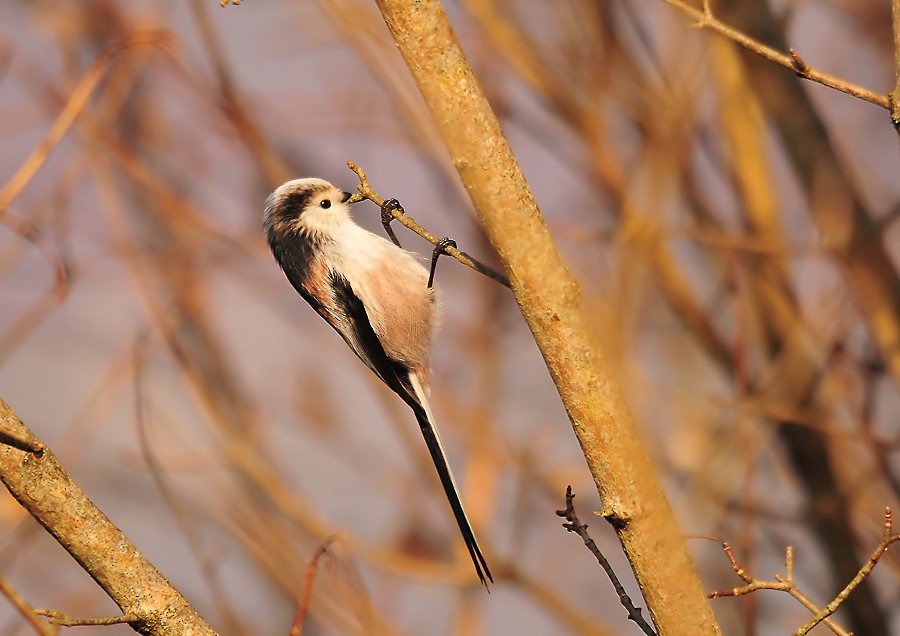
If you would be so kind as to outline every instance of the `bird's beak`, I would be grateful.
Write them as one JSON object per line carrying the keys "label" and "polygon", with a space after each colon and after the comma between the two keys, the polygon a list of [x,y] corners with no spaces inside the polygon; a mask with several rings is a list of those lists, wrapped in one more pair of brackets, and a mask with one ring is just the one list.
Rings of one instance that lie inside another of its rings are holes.
{"label": "bird's beak", "polygon": [[342,203],[346,203],[353,195],[352,193],[348,192],[343,192],[342,194],[341,201]]}

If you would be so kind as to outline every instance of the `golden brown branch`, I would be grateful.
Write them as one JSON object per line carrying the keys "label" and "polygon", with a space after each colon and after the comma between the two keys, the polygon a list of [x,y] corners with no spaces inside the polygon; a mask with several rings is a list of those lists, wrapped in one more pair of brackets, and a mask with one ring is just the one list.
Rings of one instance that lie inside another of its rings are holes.
{"label": "golden brown branch", "polygon": [[411,3],[399,0],[377,0],[380,11],[426,103],[476,211],[509,274],[514,295],[561,396],[604,505],[604,514],[614,525],[660,634],[717,634],[719,630],[654,469],[623,400],[615,376],[593,335],[593,323],[584,312],[581,290],[562,259],[499,124],[439,2],[432,0]]}
{"label": "golden brown branch", "polygon": [[[77,561],[132,620],[131,624],[143,634],[164,635],[183,634],[212,636],[215,632],[177,591],[110,520],[95,506],[81,489],[65,472],[48,448],[39,457],[10,446],[0,445],[0,478],[13,496]],[[0,419],[4,428],[20,439],[29,440],[32,446],[42,445],[4,401],[0,398]]]}

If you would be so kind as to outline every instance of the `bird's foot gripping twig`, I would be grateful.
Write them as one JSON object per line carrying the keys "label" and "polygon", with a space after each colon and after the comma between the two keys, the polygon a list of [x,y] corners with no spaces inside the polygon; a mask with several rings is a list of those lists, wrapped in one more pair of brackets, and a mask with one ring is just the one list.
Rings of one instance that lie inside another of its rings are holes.
{"label": "bird's foot gripping twig", "polygon": [[432,288],[434,279],[437,262],[439,258],[442,254],[445,254],[448,247],[458,248],[456,242],[448,237],[443,237],[438,242],[433,250],[428,283],[428,289]]}
{"label": "bird's foot gripping twig", "polygon": [[[358,193],[353,195],[347,202],[352,204],[365,200],[370,200],[381,208],[382,222],[388,235],[395,244],[399,246],[399,242],[393,232],[388,226],[390,219],[396,219],[406,227],[434,245],[437,245],[440,239],[419,225],[413,218],[406,214],[401,205],[393,199],[386,200],[375,192],[369,184],[364,171],[358,166],[352,162],[348,162],[348,167],[357,174],[360,182],[358,186]],[[441,251],[454,259],[510,289],[511,283],[507,276],[483,264],[464,252],[456,248],[455,243],[449,243]]]}
{"label": "bird's foot gripping twig", "polygon": [[390,225],[395,217],[395,212],[398,214],[405,214],[405,211],[397,199],[391,198],[386,200],[380,205],[381,215],[381,223],[385,231],[393,243],[398,247],[402,247],[393,230]]}

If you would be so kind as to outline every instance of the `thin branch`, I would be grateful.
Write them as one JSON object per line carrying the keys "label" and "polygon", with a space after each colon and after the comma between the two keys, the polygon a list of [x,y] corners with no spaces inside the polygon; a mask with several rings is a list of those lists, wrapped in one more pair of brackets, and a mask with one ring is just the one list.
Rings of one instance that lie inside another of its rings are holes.
{"label": "thin branch", "polygon": [[[892,96],[882,93],[875,92],[832,75],[818,71],[808,66],[795,51],[791,50],[791,55],[787,55],[768,46],[723,23],[713,15],[708,0],[704,0],[703,11],[693,7],[682,0],[662,0],[667,4],[678,9],[696,20],[695,28],[711,30],[767,59],[795,72],[801,77],[866,101],[891,111],[893,119],[894,111]],[[894,25],[896,30],[898,20],[895,9]],[[898,77],[898,86],[900,86],[900,77]],[[894,0],[895,7],[899,0]]]}
{"label": "thin branch", "polygon": [[[801,591],[796,587],[794,579],[794,552],[792,546],[787,546],[785,554],[785,576],[774,575],[774,581],[767,581],[756,579],[741,566],[735,557],[730,545],[725,541],[717,537],[709,535],[691,535],[696,537],[711,540],[721,544],[722,548],[728,559],[734,572],[746,585],[729,589],[714,591],[708,594],[708,598],[737,597],[752,593],[760,590],[772,590],[786,592],[798,601],[811,612],[817,615],[821,610]],[[827,627],[838,636],[851,636],[851,634],[829,619],[823,619]]]}
{"label": "thin branch", "polygon": [[208,550],[208,538],[197,525],[189,505],[178,496],[179,491],[177,487],[170,483],[165,467],[154,451],[150,440],[148,418],[148,406],[145,399],[144,364],[149,348],[149,336],[145,330],[137,335],[133,348],[133,368],[128,376],[132,380],[134,398],[133,407],[140,451],[148,472],[189,547],[191,553],[195,558],[201,575],[221,617],[225,633],[238,633],[242,631],[239,619],[235,614],[233,606],[222,589],[220,578],[216,574],[217,565],[216,560]]}
{"label": "thin branch", "polygon": [[[195,24],[213,70],[214,86],[218,94],[215,100],[225,117],[230,119],[237,132],[237,136],[245,145],[265,178],[273,188],[291,178],[289,170],[267,139],[261,132],[260,127],[247,106],[242,91],[238,88],[228,63],[221,40],[213,23],[212,14],[208,11],[207,0],[194,0],[190,4]],[[239,0],[232,4],[240,4]]]}
{"label": "thin branch", "polygon": [[871,572],[881,557],[891,544],[900,540],[900,533],[896,534],[892,533],[892,513],[890,508],[886,508],[883,531],[882,540],[868,560],[860,569],[858,573],[836,597],[824,608],[793,634],[796,636],[803,636],[821,622],[831,616],[856,588]]}
{"label": "thin branch", "polygon": [[[461,263],[509,288],[510,284],[508,277],[490,268],[454,246],[448,246],[442,251]],[[380,207],[384,204],[385,200],[372,189],[363,170],[351,161],[346,162],[350,169],[356,173],[360,181],[358,187],[359,193],[354,195],[350,198],[349,203],[355,203],[368,199]],[[394,208],[391,212],[391,216],[412,231],[436,247],[442,238],[432,234],[421,226],[411,217],[403,212],[402,209]]]}
{"label": "thin branch", "polygon": [[68,627],[83,626],[103,626],[134,623],[139,621],[140,617],[135,614],[124,614],[119,616],[109,617],[81,618],[71,617],[59,611],[42,609],[38,609],[34,611],[40,615],[50,618],[50,624]]}
{"label": "thin branch", "polygon": [[573,503],[574,495],[570,484],[566,490],[565,500],[566,504],[565,510],[557,510],[556,515],[565,518],[567,522],[562,525],[568,531],[577,534],[583,541],[585,545],[598,561],[612,583],[621,603],[628,613],[628,618],[637,624],[643,632],[649,636],[658,636],[653,628],[642,616],[641,609],[635,606],[627,592],[622,585],[612,567],[609,563],[587,531],[587,525],[580,522],[575,512]]}

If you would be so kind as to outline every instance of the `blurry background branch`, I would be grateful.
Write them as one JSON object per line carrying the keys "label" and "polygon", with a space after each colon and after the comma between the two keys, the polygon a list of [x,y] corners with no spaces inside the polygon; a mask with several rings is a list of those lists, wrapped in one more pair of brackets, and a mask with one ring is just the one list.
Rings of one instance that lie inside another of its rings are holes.
{"label": "blurry background branch", "polygon": [[32,179],[40,168],[45,164],[52,152],[73,124],[106,73],[110,64],[116,55],[132,47],[143,45],[150,45],[162,48],[172,43],[166,32],[150,31],[145,33],[137,32],[107,47],[91,66],[75,87],[67,100],[65,105],[42,141],[32,152],[16,173],[9,178],[0,191],[0,215],[5,214],[9,206]]}
{"label": "blurry background branch", "polygon": [[793,48],[787,54],[772,48],[727,25],[714,16],[711,6],[711,0],[703,0],[702,9],[698,9],[681,0],[662,0],[667,4],[677,8],[688,15],[696,19],[695,27],[701,29],[709,29],[761,56],[794,72],[801,77],[845,93],[889,110],[893,117],[892,94],[878,93],[854,84],[837,77],[817,70],[808,65]]}

